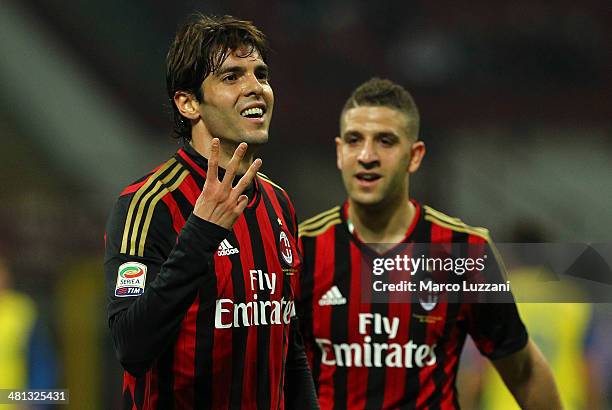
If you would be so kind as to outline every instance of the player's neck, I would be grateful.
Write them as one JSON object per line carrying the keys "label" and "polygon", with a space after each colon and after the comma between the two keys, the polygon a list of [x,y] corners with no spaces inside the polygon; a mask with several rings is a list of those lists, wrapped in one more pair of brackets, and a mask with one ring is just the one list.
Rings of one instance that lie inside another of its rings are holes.
{"label": "player's neck", "polygon": [[393,203],[395,204],[382,207],[372,207],[360,205],[349,199],[348,217],[359,238],[366,243],[398,243],[403,240],[416,212],[414,205],[406,197]]}
{"label": "player's neck", "polygon": [[[231,158],[239,143],[220,138],[219,166],[224,169],[227,169],[227,166]],[[208,138],[205,136],[200,136],[192,135],[191,146],[201,155],[207,159],[210,159],[210,149],[212,141],[212,137]],[[245,154],[237,171],[238,176],[245,173],[253,161],[256,147],[252,146],[249,146]]]}

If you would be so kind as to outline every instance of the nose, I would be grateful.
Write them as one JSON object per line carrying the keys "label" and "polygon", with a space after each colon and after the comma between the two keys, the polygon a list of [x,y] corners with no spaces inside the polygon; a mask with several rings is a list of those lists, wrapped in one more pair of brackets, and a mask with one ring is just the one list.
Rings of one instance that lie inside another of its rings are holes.
{"label": "nose", "polygon": [[252,95],[261,95],[263,92],[263,87],[259,80],[255,74],[256,73],[250,73],[245,76],[245,80],[243,84],[243,94],[247,96]]}
{"label": "nose", "polygon": [[379,161],[374,141],[367,139],[363,143],[361,150],[360,150],[357,158],[359,162],[364,168],[369,169],[375,166],[379,165]]}

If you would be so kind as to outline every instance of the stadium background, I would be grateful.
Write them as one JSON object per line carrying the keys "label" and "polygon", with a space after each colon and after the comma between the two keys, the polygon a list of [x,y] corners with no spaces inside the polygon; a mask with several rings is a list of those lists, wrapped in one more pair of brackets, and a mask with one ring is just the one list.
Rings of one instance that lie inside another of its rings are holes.
{"label": "stadium background", "polygon": [[[120,189],[168,157],[178,146],[171,138],[168,103],[165,92],[165,53],[178,25],[193,11],[232,15],[254,21],[268,36],[274,52],[270,60],[276,102],[270,142],[261,152],[265,173],[284,186],[293,197],[299,215],[306,217],[340,202],[345,195],[335,165],[333,137],[338,133],[338,112],[352,88],[373,75],[387,77],[405,85],[414,96],[422,115],[422,135],[429,152],[411,187],[413,196],[451,215],[460,215],[467,223],[490,227],[497,242],[511,241],[516,225],[538,227],[551,242],[610,242],[612,190],[612,128],[610,98],[612,94],[611,20],[608,1],[501,2],[471,1],[469,5],[448,1],[283,1],[251,2],[229,1],[152,1],[2,0],[0,16],[0,200],[0,256],[9,262],[14,288],[35,299],[57,357],[57,387],[70,387],[72,408],[113,408],[120,395],[120,375],[106,326],[102,266],[104,221]],[[609,305],[594,305],[596,343],[589,354],[594,357],[596,381],[607,404],[612,396],[610,331],[612,315]],[[12,337],[0,328],[0,338]]]}

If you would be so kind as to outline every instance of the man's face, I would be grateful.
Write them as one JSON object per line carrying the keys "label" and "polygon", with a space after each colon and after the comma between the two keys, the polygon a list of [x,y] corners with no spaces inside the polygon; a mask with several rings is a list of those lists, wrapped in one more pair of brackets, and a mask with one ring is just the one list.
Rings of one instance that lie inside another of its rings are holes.
{"label": "man's face", "polygon": [[268,68],[256,50],[249,57],[239,57],[248,54],[248,49],[242,48],[230,53],[219,69],[205,78],[202,84],[203,96],[203,102],[199,104],[199,112],[204,125],[210,135],[226,141],[238,143],[243,141],[249,144],[262,144],[268,141],[268,131],[273,109],[274,98],[272,89],[268,81]]}
{"label": "man's face", "polygon": [[[337,155],[337,166],[341,172],[345,187],[351,200],[361,205],[372,206],[389,203],[395,199],[404,199],[408,189],[408,173],[417,170],[425,147],[421,142],[414,143],[415,137],[409,136],[406,115],[392,108],[377,106],[363,106],[346,110],[341,119],[341,135],[336,139]],[[413,151],[416,149],[417,153],[413,161]]]}

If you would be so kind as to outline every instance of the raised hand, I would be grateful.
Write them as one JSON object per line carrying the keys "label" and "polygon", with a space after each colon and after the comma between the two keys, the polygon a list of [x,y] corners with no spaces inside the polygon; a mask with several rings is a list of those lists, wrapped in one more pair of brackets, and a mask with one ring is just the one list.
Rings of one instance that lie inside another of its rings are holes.
{"label": "raised hand", "polygon": [[236,186],[232,187],[233,182],[236,172],[247,149],[247,143],[239,144],[229,162],[222,182],[218,178],[218,169],[220,142],[218,138],[214,138],[212,142],[206,180],[202,191],[195,204],[193,212],[196,216],[230,230],[248,204],[248,197],[242,193],[251,183],[262,163],[261,159],[256,159],[241,178]]}

